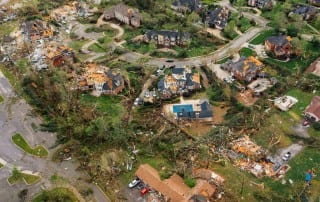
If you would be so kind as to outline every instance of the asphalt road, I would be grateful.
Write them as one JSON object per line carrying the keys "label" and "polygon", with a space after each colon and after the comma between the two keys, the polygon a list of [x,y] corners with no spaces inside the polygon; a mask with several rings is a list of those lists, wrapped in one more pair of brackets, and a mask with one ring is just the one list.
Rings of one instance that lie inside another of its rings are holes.
{"label": "asphalt road", "polygon": [[[64,161],[60,163],[55,163],[48,159],[51,158],[37,158],[24,153],[11,142],[11,136],[17,132],[22,134],[32,147],[33,146],[40,144],[50,148],[55,142],[56,138],[55,134],[51,133],[34,130],[31,125],[39,126],[41,122],[39,118],[32,116],[31,107],[21,98],[17,97],[8,81],[0,70],[0,95],[5,99],[0,105],[0,158],[6,161],[7,164],[4,168],[0,169],[0,201],[8,201],[12,202],[19,201],[18,194],[22,189],[27,188],[29,191],[29,199],[41,190],[42,185],[45,187],[50,188],[52,185],[50,181],[51,176],[56,173],[69,181],[75,188],[79,183],[94,191],[94,197],[97,202],[102,202],[109,201],[96,185],[86,183],[85,180],[89,177],[83,172],[77,171],[79,164],[75,161]],[[27,186],[22,183],[10,187],[7,182],[7,179],[11,174],[13,167],[19,168],[22,170],[28,170],[36,172],[39,172],[42,178],[40,182],[31,186]],[[53,150],[49,150],[50,154],[54,152]]]}

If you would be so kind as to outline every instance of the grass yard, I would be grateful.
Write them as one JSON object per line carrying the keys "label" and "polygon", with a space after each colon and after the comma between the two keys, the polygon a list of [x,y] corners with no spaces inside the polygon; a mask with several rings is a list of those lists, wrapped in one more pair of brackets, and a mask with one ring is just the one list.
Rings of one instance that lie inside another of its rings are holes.
{"label": "grass yard", "polygon": [[72,40],[72,41],[68,43],[69,48],[70,47],[76,52],[80,50],[82,46],[88,42],[88,40]]}
{"label": "grass yard", "polygon": [[263,44],[267,37],[268,38],[270,36],[275,35],[276,33],[274,29],[271,29],[264,31],[259,34],[253,39],[249,42],[254,45]]}
{"label": "grass yard", "polygon": [[[313,179],[313,182],[310,191],[310,197],[314,198],[319,196],[320,182],[320,178],[319,174],[320,170],[320,164],[318,160],[320,156],[319,150],[314,148],[308,148],[307,146],[304,150],[291,160],[288,162],[291,168],[286,175],[284,179],[286,180],[286,184],[281,184],[281,180],[277,181],[274,181],[270,179],[264,179],[265,183],[269,186],[271,190],[279,195],[291,198],[300,193],[303,188],[304,184],[305,173],[309,169],[314,169],[316,175]],[[290,178],[293,182],[292,186],[288,181]],[[314,200],[309,200],[312,201]]]}
{"label": "grass yard", "polygon": [[253,26],[248,18],[242,17],[238,20],[238,21],[237,25],[239,29],[241,32],[245,32]]}
{"label": "grass yard", "polygon": [[244,56],[247,57],[256,55],[255,51],[251,50],[253,49],[247,48],[242,48],[239,52],[240,56]]}
{"label": "grass yard", "polygon": [[103,114],[108,116],[112,122],[119,122],[124,112],[124,108],[121,104],[121,98],[117,96],[107,95],[109,96],[103,95],[99,97],[95,97],[88,94],[83,94],[81,98],[82,102],[91,106],[95,106],[97,110]]}
{"label": "grass yard", "polygon": [[30,146],[23,137],[23,136],[18,133],[17,133],[13,136],[12,137],[12,141],[25,152],[38,157],[46,157],[48,156],[48,152],[47,149],[40,145],[36,146],[35,148],[31,148]]}
{"label": "grass yard", "polygon": [[0,102],[1,104],[4,100],[4,99],[0,94]]}
{"label": "grass yard", "polygon": [[12,185],[22,181],[23,180],[27,185],[31,185],[37,183],[41,178],[40,176],[29,174],[23,173],[15,168],[14,169],[11,176],[8,178],[8,182]]}
{"label": "grass yard", "polygon": [[303,69],[304,71],[314,60],[314,58],[313,57],[306,59],[300,58],[302,57],[298,57],[291,60],[287,62],[286,61],[282,61],[270,58],[265,58],[264,61],[266,61],[268,64],[279,67],[285,67],[290,70],[293,71],[297,69],[298,67]]}
{"label": "grass yard", "polygon": [[93,44],[90,46],[89,46],[88,50],[91,51],[99,53],[105,53],[106,51],[102,46],[96,43],[94,44]]}
{"label": "grass yard", "polygon": [[0,163],[0,170],[4,165]]}
{"label": "grass yard", "polygon": [[48,190],[43,191],[32,200],[32,202],[36,202],[51,201],[72,202],[77,202],[79,201],[72,191],[66,188],[54,188],[54,189],[47,191]]}
{"label": "grass yard", "polygon": [[298,102],[287,112],[292,118],[296,119],[296,117],[299,117],[301,120],[303,112],[308,105],[309,105],[311,100],[314,95],[310,93],[304,92],[298,89],[292,89],[286,93],[289,95],[298,99]]}

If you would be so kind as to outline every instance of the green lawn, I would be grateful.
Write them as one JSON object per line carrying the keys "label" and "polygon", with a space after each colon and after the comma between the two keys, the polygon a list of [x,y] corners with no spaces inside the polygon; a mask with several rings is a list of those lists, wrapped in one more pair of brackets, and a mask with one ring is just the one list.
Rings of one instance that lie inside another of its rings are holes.
{"label": "green lawn", "polygon": [[4,165],[0,163],[0,170]]}
{"label": "green lawn", "polygon": [[250,43],[255,45],[262,44],[263,44],[267,37],[268,38],[270,36],[275,35],[276,33],[274,29],[272,29],[264,31],[259,34],[253,39],[250,42]]}
{"label": "green lawn", "polygon": [[100,45],[96,43],[94,44],[93,44],[90,46],[89,46],[88,50],[91,51],[99,53],[103,53],[107,51]]}
{"label": "green lawn", "polygon": [[32,202],[42,202],[46,201],[51,202],[77,202],[79,201],[72,191],[66,188],[54,188],[54,189],[47,191],[48,190],[43,191],[32,200]]}
{"label": "green lawn", "polygon": [[[291,197],[296,193],[300,193],[304,185],[304,180],[305,174],[308,169],[314,169],[317,175],[313,178],[314,182],[311,189],[314,189],[314,192],[311,192],[311,196],[314,195],[319,195],[320,184],[319,183],[320,178],[319,174],[320,168],[320,164],[318,160],[320,156],[319,150],[314,148],[305,148],[304,150],[291,160],[288,162],[291,167],[284,178],[287,182],[286,184],[282,184],[281,181],[274,181],[270,179],[263,179],[264,182],[270,187],[272,191],[277,193],[282,196]],[[289,178],[293,181],[293,184],[288,183]]]}
{"label": "green lawn", "polygon": [[83,94],[81,98],[82,102],[91,106],[95,106],[97,110],[103,114],[108,116],[112,122],[119,122],[124,112],[124,108],[121,104],[121,98],[117,96],[107,95],[109,96],[103,95],[99,97],[95,97],[88,94]]}
{"label": "green lawn", "polygon": [[26,184],[31,185],[37,183],[41,178],[40,176],[34,175],[23,173],[18,170],[15,167],[14,169],[11,176],[8,178],[8,182],[12,185],[22,181],[23,180],[24,180]]}
{"label": "green lawn", "polygon": [[[298,116],[298,117],[302,118],[302,116],[303,112],[308,105],[309,105],[311,100],[314,95],[313,94],[304,92],[298,89],[292,89],[286,93],[289,95],[298,99],[298,103],[295,104],[287,113],[291,114],[291,115],[294,118],[295,115]],[[292,113],[296,114],[294,115],[292,115]]]}
{"label": "green lawn", "polygon": [[69,48],[70,46],[75,52],[76,50],[76,52],[80,50],[82,46],[88,42],[88,40],[74,40],[68,43]]}
{"label": "green lawn", "polygon": [[48,152],[47,149],[40,145],[36,146],[35,148],[31,148],[30,146],[23,137],[23,136],[18,133],[17,133],[13,136],[12,137],[12,141],[25,152],[35,156],[42,157],[46,157],[48,156]]}
{"label": "green lawn", "polygon": [[1,104],[4,100],[4,99],[0,94],[0,102]]}
{"label": "green lawn", "polygon": [[239,53],[241,57],[242,56],[248,57],[251,56],[255,56],[256,54],[252,49],[248,48],[242,48]]}

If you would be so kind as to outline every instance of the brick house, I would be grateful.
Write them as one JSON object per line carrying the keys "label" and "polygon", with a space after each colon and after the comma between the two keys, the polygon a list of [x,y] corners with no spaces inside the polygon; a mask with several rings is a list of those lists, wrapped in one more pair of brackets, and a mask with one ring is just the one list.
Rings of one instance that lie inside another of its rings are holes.
{"label": "brick house", "polygon": [[279,58],[287,58],[291,56],[294,53],[292,43],[291,45],[291,40],[292,40],[290,36],[281,35],[279,36],[273,36],[269,37],[265,40],[265,44],[266,50],[271,52],[274,55]]}
{"label": "brick house", "polygon": [[234,62],[230,60],[223,64],[221,66],[222,69],[227,71],[231,73],[237,80],[241,81],[250,82],[257,78],[264,66],[264,64],[254,57],[250,56],[251,57],[241,57],[238,61]]}
{"label": "brick house", "polygon": [[319,122],[320,120],[320,96],[314,96],[311,101],[309,105],[306,108],[304,113],[306,118],[310,120],[311,121]]}
{"label": "brick house", "polygon": [[121,22],[132,26],[135,27],[140,27],[142,19],[142,17],[138,11],[139,10],[135,9],[129,7],[124,4],[121,3],[115,6],[114,6],[104,13],[104,19],[107,20],[116,19]]}
{"label": "brick house", "polygon": [[176,45],[179,46],[186,46],[190,43],[191,39],[190,35],[189,33],[173,31],[162,30],[160,31],[149,30],[144,34],[143,39],[143,41],[147,43],[151,42],[149,41],[153,41],[160,47],[172,47]]}

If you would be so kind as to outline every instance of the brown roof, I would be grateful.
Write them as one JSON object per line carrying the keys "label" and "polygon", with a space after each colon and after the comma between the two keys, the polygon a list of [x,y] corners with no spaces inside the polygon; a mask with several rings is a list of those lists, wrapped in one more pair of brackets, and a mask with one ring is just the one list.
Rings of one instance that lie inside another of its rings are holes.
{"label": "brown roof", "polygon": [[178,174],[174,174],[168,179],[161,181],[160,177],[158,173],[154,168],[147,164],[142,164],[138,169],[135,174],[145,183],[151,187],[165,196],[169,201],[174,202],[188,202],[190,198],[194,195],[198,195],[200,194],[208,198],[212,197],[217,187],[211,185],[205,180],[200,180],[202,179],[197,180],[197,183],[195,187],[191,189],[185,184],[182,178]]}
{"label": "brown roof", "polygon": [[212,180],[212,179],[218,182],[218,183],[222,183],[226,180],[224,178],[212,171],[208,169],[202,168],[198,169],[193,171],[193,175],[194,177],[203,179],[208,180]]}
{"label": "brown roof", "polygon": [[158,173],[154,168],[147,164],[142,164],[144,165],[140,165],[139,169],[135,173],[137,177],[138,177],[144,182],[150,186],[154,189],[161,193],[165,196],[169,198],[171,201],[178,202],[186,201],[184,197],[180,195],[175,191],[171,189],[171,187],[167,186],[169,185],[162,182]]}
{"label": "brown roof", "polygon": [[318,117],[319,120],[320,118],[320,96],[316,96],[312,98],[310,105],[306,108],[305,112],[308,113],[310,113]]}

